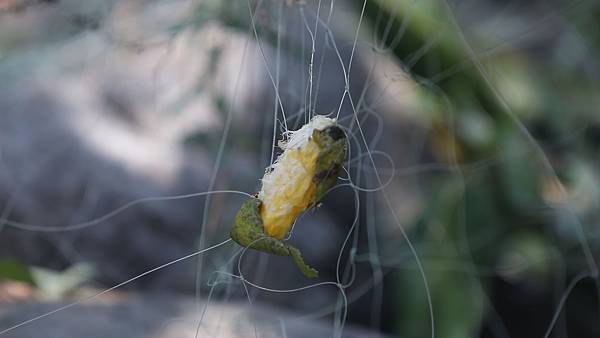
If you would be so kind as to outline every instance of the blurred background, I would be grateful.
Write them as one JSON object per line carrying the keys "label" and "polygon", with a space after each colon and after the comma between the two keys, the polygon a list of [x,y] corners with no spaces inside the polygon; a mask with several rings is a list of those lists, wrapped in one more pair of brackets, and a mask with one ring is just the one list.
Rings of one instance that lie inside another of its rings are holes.
{"label": "blurred background", "polygon": [[[397,0],[228,0],[0,0],[0,332],[8,337],[379,337],[600,337],[600,282],[598,275],[600,200],[600,57],[600,3],[595,1]],[[297,130],[313,113],[338,115],[349,136],[348,156],[340,186],[326,196],[322,207],[299,218],[289,241],[300,248],[307,262],[321,272],[318,281],[305,279],[288,258],[247,251],[238,262],[240,247],[231,242],[151,273],[99,296],[94,295],[151,269],[226,240],[244,196],[233,192],[130,203],[145,198],[228,190],[255,194],[260,188],[260,178],[279,151],[275,143],[286,129]],[[39,316],[88,297],[85,302],[44,317]]]}

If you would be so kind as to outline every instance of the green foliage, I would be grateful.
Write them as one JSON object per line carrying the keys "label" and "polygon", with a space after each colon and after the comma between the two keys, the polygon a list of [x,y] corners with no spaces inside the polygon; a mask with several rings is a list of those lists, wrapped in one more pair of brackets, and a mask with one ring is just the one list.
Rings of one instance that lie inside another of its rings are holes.
{"label": "green foliage", "polygon": [[[430,151],[441,162],[455,167],[455,175],[429,180],[426,186],[428,206],[417,222],[414,234],[416,243],[424,243],[420,252],[431,289],[437,333],[444,337],[461,337],[478,336],[482,327],[495,311],[491,288],[493,278],[544,292],[565,272],[570,279],[588,267],[581,251],[574,254],[572,248],[587,245],[590,225],[597,222],[598,188],[600,182],[597,158],[600,119],[589,111],[596,110],[599,92],[593,78],[581,72],[581,64],[587,62],[583,46],[598,46],[598,21],[590,19],[600,6],[581,6],[567,15],[575,20],[585,44],[568,34],[558,37],[563,47],[545,52],[544,57],[506,46],[493,53],[478,54],[486,73],[476,67],[461,32],[456,27],[444,2],[375,0],[366,2],[365,18],[367,27],[376,33],[384,48],[389,48],[414,79],[429,88],[431,95],[420,95],[422,106],[437,111],[429,115],[435,128],[431,134]],[[430,335],[428,307],[421,278],[408,261],[406,268],[396,274],[397,304],[402,311],[396,329],[400,336],[421,337]],[[491,163],[476,171],[465,171],[470,163]],[[577,263],[566,267],[554,261],[566,258]],[[593,311],[593,305],[570,310],[580,313]],[[360,11],[363,0],[355,0],[355,10]],[[566,201],[574,214],[560,204]],[[584,239],[577,230],[583,225]],[[591,247],[595,254],[600,253],[596,245]]]}
{"label": "green foliage", "polygon": [[12,260],[5,259],[0,261],[0,280],[6,280],[19,281],[23,282],[34,285],[34,280],[30,270],[26,265],[17,262]]}

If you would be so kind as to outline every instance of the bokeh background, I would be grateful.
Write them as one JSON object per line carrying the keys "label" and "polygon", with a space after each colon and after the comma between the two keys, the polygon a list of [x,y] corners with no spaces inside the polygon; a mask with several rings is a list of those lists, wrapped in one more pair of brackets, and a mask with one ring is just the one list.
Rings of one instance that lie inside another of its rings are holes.
{"label": "bokeh background", "polygon": [[[8,337],[252,337],[430,337],[433,317],[436,337],[598,337],[600,333],[598,254],[600,115],[600,5],[597,1],[393,0],[267,0],[229,1],[207,0],[0,0],[0,331]],[[341,282],[345,298],[334,285],[322,285],[295,292],[274,292],[312,285],[287,258],[247,251],[238,265],[239,249],[233,242],[144,276],[103,295],[9,331],[2,331],[101,291],[158,266],[225,240],[244,197],[234,192],[138,203],[109,218],[85,225],[137,199],[222,190],[258,192],[262,175],[277,151],[272,138],[300,127],[312,112],[337,115],[349,134],[349,153],[341,185],[326,197],[322,207],[298,220],[290,240],[322,274],[316,282]],[[266,289],[244,286],[239,276]]]}

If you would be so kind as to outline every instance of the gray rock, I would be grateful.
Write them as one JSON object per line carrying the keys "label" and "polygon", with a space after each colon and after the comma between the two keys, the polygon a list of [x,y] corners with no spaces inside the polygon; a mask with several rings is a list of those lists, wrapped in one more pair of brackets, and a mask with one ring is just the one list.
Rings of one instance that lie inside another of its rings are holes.
{"label": "gray rock", "polygon": [[[251,30],[245,2],[228,5],[245,21],[243,30],[216,18],[203,19],[196,1],[85,1],[68,0],[31,8],[0,19],[0,48],[3,41],[17,40],[0,58],[0,155],[0,256],[59,271],[80,261],[94,266],[97,285],[112,285],[144,271],[225,239],[243,197],[217,194],[206,211],[203,198],[140,204],[102,223],[78,231],[62,232],[23,231],[3,224],[4,219],[39,225],[63,226],[92,220],[139,198],[207,191],[230,105],[233,116],[230,133],[213,189],[234,189],[252,193],[258,190],[259,180],[269,162],[274,104],[274,92]],[[291,241],[301,249],[308,263],[319,269],[323,280],[334,280],[338,252],[354,218],[354,194],[347,188],[334,191],[326,198],[323,209],[300,218]],[[310,40],[296,8],[285,6],[281,29],[291,47],[281,48],[280,94],[291,130],[303,124]],[[321,73],[313,98],[317,103],[317,113],[335,113],[345,89],[343,70],[321,27],[315,61]],[[241,267],[244,275],[260,284],[283,290],[306,282],[289,259],[249,251]],[[194,259],[156,272],[132,284],[130,288],[192,292],[196,290]],[[337,303],[336,288],[315,288],[310,295],[258,293],[258,301],[275,303],[304,311]],[[223,265],[238,248],[232,245],[204,255],[203,277]],[[366,72],[357,53],[352,69],[351,92],[361,93]],[[348,61],[352,46],[347,37],[334,33],[343,59]],[[269,43],[261,41],[269,69],[273,72],[277,53]],[[349,125],[350,104],[342,106],[341,116]],[[357,285],[368,283],[367,273],[357,273]],[[236,98],[232,100],[237,77],[241,75]],[[186,26],[174,35],[172,28],[180,23]],[[207,213],[207,222],[203,228],[202,219]],[[210,7],[220,2],[205,1]],[[234,295],[243,299],[243,291]]]}
{"label": "gray rock", "polygon": [[[162,294],[140,294],[121,297],[111,300],[95,300],[54,314],[44,318],[27,324],[7,333],[7,337],[32,338],[36,337],[55,338],[93,338],[118,337],[171,338],[194,337],[198,329],[198,337],[254,337],[256,332],[256,337],[315,337],[335,337],[335,330],[333,320],[311,318],[309,314],[301,314],[291,313],[284,310],[255,304],[251,306],[246,302],[212,302],[208,304],[204,301],[197,303],[191,298]],[[64,305],[60,303],[28,303],[0,307],[0,331]],[[342,332],[341,337],[384,337],[373,332],[346,324]]]}

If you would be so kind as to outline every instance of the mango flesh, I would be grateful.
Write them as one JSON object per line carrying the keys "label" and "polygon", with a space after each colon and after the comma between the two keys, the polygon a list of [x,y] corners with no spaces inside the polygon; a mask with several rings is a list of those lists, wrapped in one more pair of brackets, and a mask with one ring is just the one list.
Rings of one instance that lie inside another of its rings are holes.
{"label": "mango flesh", "polygon": [[307,143],[298,148],[286,150],[278,160],[278,165],[263,180],[263,186],[259,197],[262,202],[260,212],[266,235],[282,240],[295,221],[308,207],[314,198],[317,188],[313,178],[315,176],[320,147],[311,137]]}

